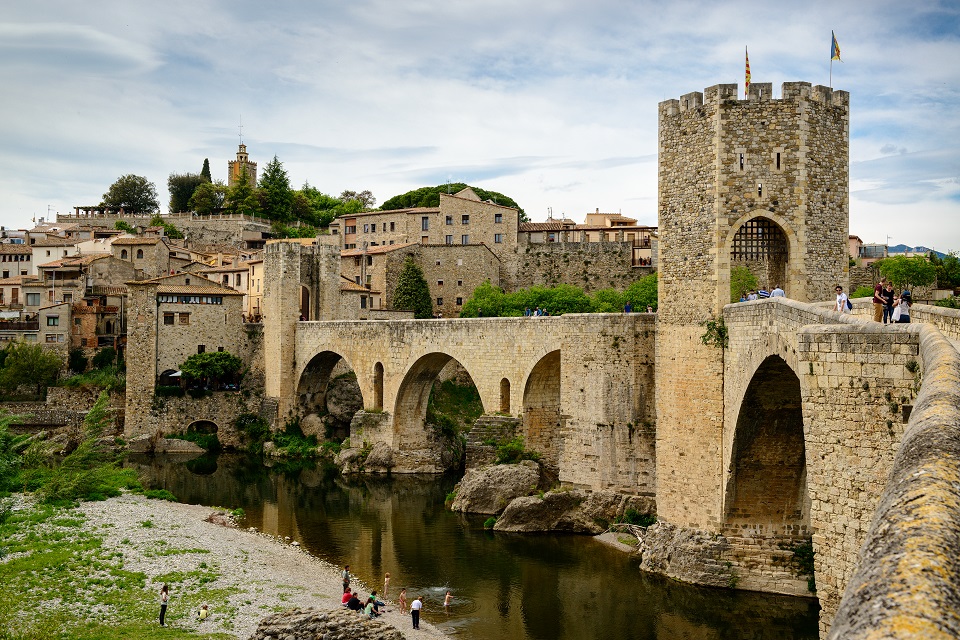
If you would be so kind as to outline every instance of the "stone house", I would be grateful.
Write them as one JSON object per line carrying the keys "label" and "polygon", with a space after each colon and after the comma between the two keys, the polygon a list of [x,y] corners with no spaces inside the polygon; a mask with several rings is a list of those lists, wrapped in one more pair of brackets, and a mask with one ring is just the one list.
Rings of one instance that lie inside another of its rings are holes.
{"label": "stone house", "polygon": [[18,276],[36,275],[33,258],[33,250],[30,246],[22,244],[2,243],[0,246],[0,277],[5,279]]}
{"label": "stone house", "polygon": [[440,194],[440,206],[386,211],[374,211],[342,217],[331,224],[331,232],[342,237],[341,248],[346,250],[377,246],[414,243],[427,244],[488,244],[497,255],[515,244],[519,220],[518,210],[481,200],[472,189],[466,188],[454,195]]}
{"label": "stone house", "polygon": [[144,278],[154,278],[169,274],[171,266],[170,260],[170,247],[163,237],[144,237],[124,236],[113,241],[111,245],[111,252],[115,258],[131,263],[133,267],[142,273]]}
{"label": "stone house", "polygon": [[[156,350],[156,374],[177,369],[191,355],[208,351],[226,351],[239,356],[244,349],[245,339],[242,320],[242,294],[196,274],[183,273],[142,281],[127,282],[130,293],[130,315],[143,314],[142,304],[154,305],[156,326],[152,328],[157,345],[149,345]],[[133,352],[128,357],[138,357]],[[131,344],[130,349],[138,348]]]}

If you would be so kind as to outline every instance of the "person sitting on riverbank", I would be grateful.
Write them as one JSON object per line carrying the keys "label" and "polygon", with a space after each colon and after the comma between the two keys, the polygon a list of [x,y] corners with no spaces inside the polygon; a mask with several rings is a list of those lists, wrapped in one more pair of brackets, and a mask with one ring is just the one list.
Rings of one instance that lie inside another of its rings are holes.
{"label": "person sitting on riverbank", "polygon": [[351,597],[347,604],[347,608],[353,611],[362,611],[363,605],[355,591],[351,596]]}
{"label": "person sitting on riverbank", "polygon": [[205,620],[209,615],[209,608],[207,604],[203,604],[198,611],[198,618],[201,622]]}
{"label": "person sitting on riverbank", "polygon": [[364,609],[364,614],[371,618],[375,618],[380,615],[375,600],[373,596],[368,598],[366,605]]}
{"label": "person sitting on riverbank", "polygon": [[347,606],[353,594],[350,587],[345,588],[343,593],[341,602],[343,606]]}

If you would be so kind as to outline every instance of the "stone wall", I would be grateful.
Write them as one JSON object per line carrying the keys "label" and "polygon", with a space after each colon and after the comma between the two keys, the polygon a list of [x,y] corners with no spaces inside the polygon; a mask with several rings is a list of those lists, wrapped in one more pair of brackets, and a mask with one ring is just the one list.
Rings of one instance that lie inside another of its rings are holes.
{"label": "stone wall", "polygon": [[521,242],[502,254],[505,285],[514,290],[538,286],[552,287],[561,284],[567,284],[579,287],[588,292],[611,287],[622,290],[643,276],[653,272],[653,267],[632,267],[632,245],[627,242],[610,241],[606,242],[571,242],[531,243]]}
{"label": "stone wall", "polygon": [[960,519],[960,410],[960,358],[956,349],[932,326],[910,329],[919,333],[923,383],[870,528],[860,549],[855,573],[850,577],[828,637],[836,639],[897,638],[960,638],[960,594],[957,589],[960,579]]}
{"label": "stone wall", "polygon": [[243,444],[241,434],[235,429],[235,421],[241,414],[248,413],[258,414],[260,410],[260,400],[259,396],[236,392],[210,392],[202,397],[194,398],[189,395],[181,397],[155,397],[151,399],[148,414],[140,421],[150,423],[151,432],[167,436],[185,433],[191,424],[198,421],[211,422],[217,425],[216,432],[222,446],[240,448]]}

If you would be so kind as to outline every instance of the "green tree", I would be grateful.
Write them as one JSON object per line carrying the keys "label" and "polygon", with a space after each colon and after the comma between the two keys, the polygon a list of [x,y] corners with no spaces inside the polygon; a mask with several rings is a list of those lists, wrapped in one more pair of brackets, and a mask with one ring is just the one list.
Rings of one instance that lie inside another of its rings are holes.
{"label": "green tree", "polygon": [[[464,183],[441,184],[435,187],[424,187],[395,196],[385,201],[381,206],[381,210],[392,210],[419,207],[439,207],[440,193],[447,193],[454,194],[469,186]],[[475,187],[471,187],[482,200],[490,200],[496,204],[518,209],[520,222],[529,222],[529,219],[523,210],[513,199],[498,192],[490,191]]]}
{"label": "green tree", "polygon": [[899,255],[882,259],[874,265],[881,275],[886,277],[897,289],[911,288],[930,285],[936,280],[937,274],[936,267],[923,256],[908,257]]}
{"label": "green tree", "polygon": [[522,315],[522,310],[518,312],[511,305],[507,295],[499,288],[493,286],[488,279],[475,289],[472,295],[465,303],[461,309],[460,317],[477,317],[481,315],[485,317],[497,317],[511,315]]}
{"label": "green tree", "polygon": [[256,191],[250,184],[248,175],[246,171],[241,171],[236,182],[232,186],[228,188],[224,208],[228,213],[252,216],[260,215],[260,202],[257,196]]}
{"label": "green tree", "polygon": [[219,382],[236,379],[243,367],[243,363],[241,359],[225,351],[219,352],[206,352],[192,355],[183,362],[180,367],[183,376],[187,382],[194,382],[209,383],[214,386]]}
{"label": "green tree", "polygon": [[347,190],[343,190],[338,199],[342,202],[353,200],[359,201],[364,210],[372,208],[376,203],[376,199],[370,190],[364,190],[359,192]]}
{"label": "green tree", "polygon": [[210,169],[209,159],[205,158],[203,164],[202,169],[200,174],[207,182],[211,183],[213,182]]}
{"label": "green tree", "polygon": [[128,174],[117,179],[103,196],[103,205],[108,207],[121,208],[128,213],[138,214],[155,212],[159,210],[159,202],[155,185],[145,177]]}
{"label": "green tree", "polygon": [[131,234],[136,234],[136,229],[129,224],[123,220],[117,220],[114,225],[114,228]]}
{"label": "green tree", "polygon": [[208,182],[201,174],[188,173],[180,174],[172,173],[168,178],[168,189],[170,196],[168,208],[170,213],[175,213],[190,211],[189,203],[194,192],[199,185]]}
{"label": "green tree", "polygon": [[209,215],[215,213],[223,208],[226,197],[227,190],[225,186],[222,182],[218,181],[213,183],[205,182],[197,186],[190,198],[188,205],[188,209],[202,215]]}
{"label": "green tree", "polygon": [[169,238],[176,239],[183,239],[184,237],[183,233],[172,224],[164,220],[160,215],[156,215],[151,220],[151,225],[163,227],[165,235]]}
{"label": "green tree", "polygon": [[41,344],[22,342],[16,342],[6,348],[7,353],[3,363],[3,368],[0,372],[0,386],[8,391],[15,391],[21,384],[35,385],[37,395],[42,395],[46,388],[56,381],[63,362],[60,356],[54,351],[45,349]]}
{"label": "green tree", "polygon": [[408,256],[398,277],[393,297],[393,308],[401,310],[412,310],[418,319],[433,317],[433,307],[429,289],[422,270],[412,257]]}
{"label": "green tree", "polygon": [[757,290],[759,287],[757,277],[745,266],[739,265],[731,268],[730,283],[730,302],[736,302],[740,301],[741,297],[751,290]]}
{"label": "green tree", "polygon": [[592,311],[596,313],[614,313],[622,311],[625,305],[626,299],[623,293],[611,288],[596,291],[591,295]]}
{"label": "green tree", "polygon": [[258,186],[262,212],[264,217],[281,222],[289,222],[291,218],[291,210],[293,199],[293,194],[290,188],[288,175],[282,164],[275,155],[271,161],[266,164]]}
{"label": "green tree", "polygon": [[937,274],[936,281],[938,288],[951,289],[960,287],[960,258],[954,251],[942,258],[932,251],[929,255],[930,262],[935,266]]}
{"label": "green tree", "polygon": [[651,307],[656,311],[658,308],[658,276],[655,272],[641,278],[630,285],[624,293],[624,298],[630,302],[635,312],[646,312],[647,305]]}

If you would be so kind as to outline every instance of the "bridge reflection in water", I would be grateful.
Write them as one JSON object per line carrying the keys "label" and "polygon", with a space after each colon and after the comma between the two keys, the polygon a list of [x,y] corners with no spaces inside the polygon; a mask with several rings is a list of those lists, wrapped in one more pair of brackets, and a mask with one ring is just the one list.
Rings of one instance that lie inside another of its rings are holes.
{"label": "bridge reflection in water", "polygon": [[[614,638],[626,640],[688,638],[817,638],[817,602],[813,600],[695,587],[639,572],[637,561],[586,537],[496,534],[481,529],[484,517],[466,518],[443,509],[443,500],[457,480],[451,477],[417,476],[347,480],[338,475],[309,470],[285,474],[265,469],[258,461],[225,455],[214,461],[194,461],[186,471],[184,461],[133,459],[127,463],[138,467],[155,485],[170,490],[184,502],[244,508],[248,524],[271,534],[290,536],[315,555],[337,565],[348,564],[367,585],[381,585],[384,572],[392,572],[391,593],[403,588],[427,595],[427,620],[460,637],[474,639],[508,638],[517,640]],[[446,589],[453,590],[455,606],[447,617],[439,605]]]}

